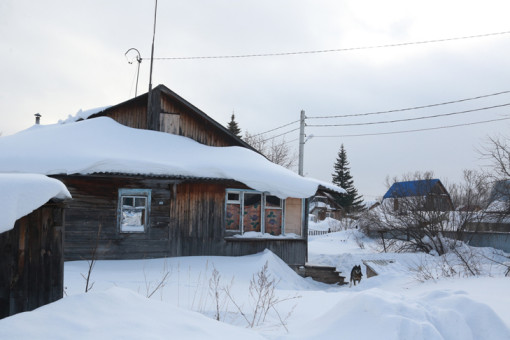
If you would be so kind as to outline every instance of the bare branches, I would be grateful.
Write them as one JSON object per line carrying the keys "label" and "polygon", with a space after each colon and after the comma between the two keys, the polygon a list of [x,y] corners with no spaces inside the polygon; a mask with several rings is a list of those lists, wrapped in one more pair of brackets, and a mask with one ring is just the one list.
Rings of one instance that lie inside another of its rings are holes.
{"label": "bare branches", "polygon": [[268,265],[267,261],[260,271],[253,275],[252,279],[250,280],[249,293],[252,301],[250,313],[246,313],[241,306],[237,303],[232,295],[229,287],[224,287],[224,292],[236,308],[238,312],[244,319],[250,328],[257,327],[265,322],[270,310],[274,311],[280,323],[287,331],[286,321],[290,316],[294,308],[288,313],[288,315],[282,318],[276,307],[279,304],[285,301],[298,298],[301,296],[296,296],[285,298],[280,298],[276,295],[275,290],[278,283],[274,278],[272,279],[268,271]]}
{"label": "bare branches", "polygon": [[[487,204],[490,188],[490,182],[484,174],[478,171],[466,170],[464,174],[464,182],[454,185],[449,185],[447,190],[440,191],[420,196],[408,196],[385,199],[380,206],[374,209],[363,216],[361,224],[364,229],[377,232],[381,238],[384,250],[401,251],[422,251],[428,253],[444,254],[448,251],[445,236],[459,240],[463,239],[466,230],[476,231],[487,217],[487,213],[484,209]],[[404,176],[404,180],[422,180],[429,181],[434,174],[430,173],[420,173]],[[406,242],[388,242],[388,239],[396,239]],[[446,202],[451,199],[451,204]]]}
{"label": "bare branches", "polygon": [[491,163],[494,174],[498,179],[506,179],[510,178],[510,145],[509,138],[505,136],[498,136],[494,137],[489,137],[487,142],[480,152],[484,158],[488,159]]}
{"label": "bare branches", "polygon": [[91,250],[91,255],[90,259],[87,260],[88,266],[88,271],[86,275],[82,274],[81,272],[81,276],[85,279],[86,283],[85,291],[86,293],[92,289],[94,285],[94,282],[90,282],[92,272],[96,262],[97,258],[97,254],[99,241],[102,227],[102,224],[99,224],[97,233],[95,243]]}
{"label": "bare branches", "polygon": [[[220,284],[221,275],[217,269],[213,267],[212,275],[209,281],[209,293],[213,296],[215,307],[215,316],[214,316],[217,321],[221,321],[221,314],[222,310],[227,309],[227,298],[231,296],[229,296],[230,289],[233,283],[233,278],[229,286],[222,287]],[[226,311],[223,312],[226,313]]]}
{"label": "bare branches", "polygon": [[165,261],[161,277],[156,282],[154,286],[152,281],[148,281],[145,269],[143,270],[145,283],[146,293],[146,297],[150,299],[153,295],[155,293],[164,287],[166,284],[170,275],[171,275],[171,270],[168,269],[166,261]]}
{"label": "bare branches", "polygon": [[297,157],[296,153],[292,153],[291,149],[286,142],[284,137],[282,140],[278,141],[274,138],[269,140],[264,138],[262,135],[251,135],[247,130],[245,133],[244,141],[250,145],[261,153],[269,160],[274,163],[290,169],[295,166]]}

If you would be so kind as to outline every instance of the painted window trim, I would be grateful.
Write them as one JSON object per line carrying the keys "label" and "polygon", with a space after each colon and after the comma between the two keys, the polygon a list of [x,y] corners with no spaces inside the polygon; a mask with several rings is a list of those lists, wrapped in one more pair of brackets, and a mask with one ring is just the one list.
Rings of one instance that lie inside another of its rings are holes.
{"label": "painted window trim", "polygon": [[[240,235],[244,234],[244,219],[242,218],[243,214],[244,204],[244,194],[246,193],[261,194],[261,233],[264,234],[265,232],[265,218],[264,218],[266,209],[277,209],[282,210],[282,232],[280,236],[285,236],[285,226],[286,208],[285,210],[286,203],[286,199],[280,199],[280,207],[266,207],[266,196],[276,196],[266,192],[262,192],[254,190],[248,189],[231,189],[226,189],[225,198],[224,211],[224,215],[226,218],[227,208],[227,204],[239,204],[241,208],[240,218],[239,225],[239,230],[230,230],[226,229],[226,221],[224,221],[223,226],[224,230],[228,236],[236,235]],[[239,193],[239,200],[228,200],[228,193]]]}
{"label": "painted window trim", "polygon": [[[117,222],[117,228],[118,232],[122,234],[137,233],[143,233],[147,232],[150,221],[151,201],[151,189],[119,189],[118,192]],[[131,196],[135,197],[137,196],[146,198],[145,216],[144,220],[143,227],[138,230],[128,230],[124,231],[121,226],[123,206],[122,205],[122,198],[126,196]]]}

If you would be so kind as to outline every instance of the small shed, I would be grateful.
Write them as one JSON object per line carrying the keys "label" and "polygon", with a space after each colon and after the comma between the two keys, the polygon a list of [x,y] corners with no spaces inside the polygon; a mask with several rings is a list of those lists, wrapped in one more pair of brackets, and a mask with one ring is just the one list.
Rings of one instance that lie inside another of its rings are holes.
{"label": "small shed", "polygon": [[64,199],[70,197],[69,192],[61,182],[42,175],[26,174],[0,174],[0,319],[22,312],[29,311],[62,298],[63,294],[63,263]]}

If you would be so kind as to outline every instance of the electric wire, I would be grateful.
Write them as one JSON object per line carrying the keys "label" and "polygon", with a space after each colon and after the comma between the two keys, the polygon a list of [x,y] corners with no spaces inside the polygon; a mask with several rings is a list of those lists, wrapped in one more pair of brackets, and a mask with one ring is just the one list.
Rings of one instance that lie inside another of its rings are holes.
{"label": "electric wire", "polygon": [[[154,57],[153,60],[187,60],[210,59],[230,59],[253,58],[264,57],[287,56],[292,55],[315,54],[338,52],[343,52],[359,50],[364,50],[404,46],[415,45],[419,45],[435,43],[451,41],[470,39],[487,37],[501,35],[509,34],[510,31],[504,31],[502,32],[489,33],[483,34],[466,36],[447,38],[426,40],[420,41],[377,45],[345,48],[329,49],[320,50],[300,51],[288,52],[266,53],[232,55],[201,56],[175,57]],[[147,57],[142,59],[148,59]]]}
{"label": "electric wire", "polygon": [[509,106],[510,102],[505,104],[497,105],[493,106],[474,109],[461,111],[442,114],[438,114],[429,116],[425,116],[410,118],[398,119],[385,121],[381,121],[360,123],[355,123],[333,124],[307,124],[307,126],[312,127],[335,127],[356,126],[373,125],[394,123],[428,119],[437,118],[462,114],[480,111]]}
{"label": "electric wire", "polygon": [[271,132],[296,123],[300,121],[301,120],[296,120],[291,122],[277,127],[270,130],[265,131],[257,134],[252,135],[252,137],[258,136],[266,133]]}
{"label": "electric wire", "polygon": [[387,135],[398,134],[419,132],[426,131],[445,129],[467,126],[475,125],[493,122],[506,120],[510,120],[510,117],[502,118],[482,121],[452,125],[436,127],[408,130],[387,132],[375,133],[358,134],[344,135],[314,135],[314,138],[322,138],[353,137],[361,137],[370,136]]}
{"label": "electric wire", "polygon": [[500,92],[484,95],[456,100],[438,103],[412,107],[382,111],[355,114],[339,115],[317,116],[307,116],[307,119],[324,119],[339,118],[354,117],[363,116],[376,115],[390,113],[407,111],[440,106],[469,101],[510,93],[510,91],[502,91]]}
{"label": "electric wire", "polygon": [[281,134],[270,137],[263,140],[260,142],[264,142],[275,138],[278,137],[282,136],[295,131],[299,130],[301,128],[297,127],[299,128],[296,128],[292,130],[282,133]]}

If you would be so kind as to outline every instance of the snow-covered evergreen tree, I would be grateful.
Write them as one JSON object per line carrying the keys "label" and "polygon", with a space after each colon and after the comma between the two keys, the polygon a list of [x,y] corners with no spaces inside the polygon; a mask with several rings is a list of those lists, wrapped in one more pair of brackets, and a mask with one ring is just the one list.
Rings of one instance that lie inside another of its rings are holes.
{"label": "snow-covered evergreen tree", "polygon": [[228,124],[227,127],[228,130],[238,137],[241,138],[241,130],[238,125],[239,124],[235,121],[235,117],[234,113],[232,113],[231,120]]}
{"label": "snow-covered evergreen tree", "polygon": [[347,159],[347,154],[342,143],[338,156],[334,165],[334,172],[332,175],[332,182],[338,186],[346,190],[348,194],[339,194],[335,196],[335,200],[348,212],[355,212],[361,210],[363,207],[363,199],[361,195],[359,195],[357,190],[354,185],[353,179],[350,173],[349,163]]}

